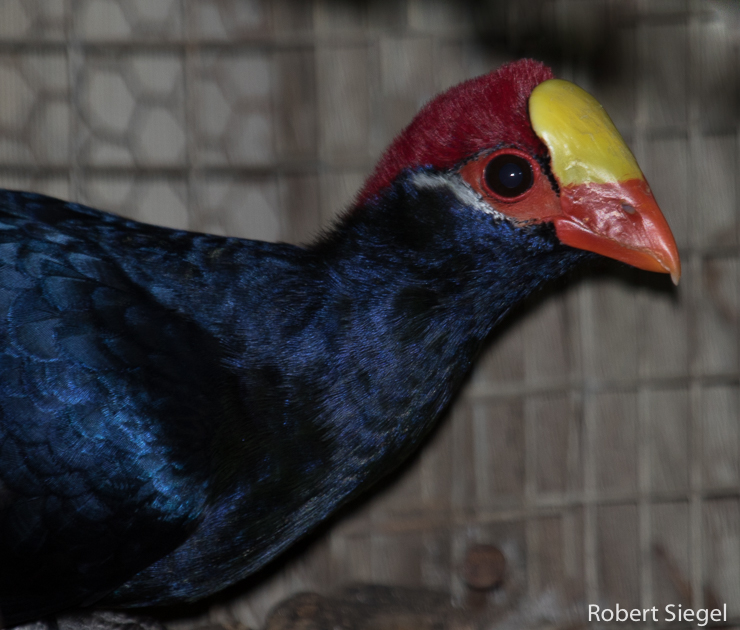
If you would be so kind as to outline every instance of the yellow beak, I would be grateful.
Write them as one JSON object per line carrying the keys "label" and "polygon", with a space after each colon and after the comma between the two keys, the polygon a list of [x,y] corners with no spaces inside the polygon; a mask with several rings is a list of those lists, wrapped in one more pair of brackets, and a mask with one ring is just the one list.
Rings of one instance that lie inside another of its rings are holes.
{"label": "yellow beak", "polygon": [[681,273],[679,256],[674,238],[633,155],[603,108],[591,95],[572,83],[557,78],[540,83],[533,91],[529,100],[530,121],[535,132],[549,150],[552,171],[560,186],[560,213],[546,219],[554,223],[558,237],[565,244],[601,254],[646,270],[669,273],[677,285]]}

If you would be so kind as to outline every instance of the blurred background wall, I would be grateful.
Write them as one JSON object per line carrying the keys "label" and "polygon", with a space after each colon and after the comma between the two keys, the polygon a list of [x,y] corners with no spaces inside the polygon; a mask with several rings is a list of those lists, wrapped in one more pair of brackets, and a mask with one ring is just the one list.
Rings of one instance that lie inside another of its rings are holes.
{"label": "blurred background wall", "polygon": [[555,592],[562,602],[628,606],[699,605],[715,599],[740,618],[740,464],[738,192],[738,108],[740,9],[737,2],[667,0],[0,0],[0,184],[76,200],[142,220],[174,227],[269,240],[307,242],[349,204],[383,148],[429,98],[449,86],[525,55],[551,63],[558,76],[577,82],[600,100],[635,152],[674,231],[683,259],[684,275],[677,290],[664,278],[608,263],[530,302],[497,336],[448,418],[403,473],[325,528],[283,562],[193,614],[256,627],[274,603],[297,590],[326,590],[353,581],[426,587],[450,593],[453,603],[466,601],[460,568],[467,549],[476,542],[496,544],[508,556],[508,583],[492,599]]}

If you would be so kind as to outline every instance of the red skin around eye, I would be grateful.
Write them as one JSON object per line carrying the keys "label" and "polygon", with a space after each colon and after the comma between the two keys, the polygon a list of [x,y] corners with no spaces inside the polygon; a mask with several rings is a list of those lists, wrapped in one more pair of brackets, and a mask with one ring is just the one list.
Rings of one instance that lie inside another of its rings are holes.
{"label": "red skin around eye", "polygon": [[[553,222],[559,240],[566,245],[600,254],[646,270],[670,273],[675,283],[680,276],[680,262],[674,238],[666,221],[659,209],[646,182],[640,178],[606,184],[589,183],[561,187],[559,198],[552,188],[549,180],[542,172],[538,163],[525,153],[515,149],[503,149],[467,162],[459,171],[464,180],[496,211],[521,223]],[[527,160],[532,167],[534,181],[530,189],[515,198],[504,198],[489,189],[485,181],[485,168],[491,160],[502,153],[515,154]]]}
{"label": "red skin around eye", "polygon": [[[562,213],[559,200],[548,179],[541,171],[539,164],[527,154],[519,150],[506,148],[480,157],[465,164],[460,170],[460,174],[467,183],[487,202],[497,211],[518,221],[525,222],[542,222]],[[509,198],[502,197],[491,190],[485,182],[485,168],[491,160],[502,154],[514,154],[524,159],[531,165],[534,181],[530,188],[517,197]]]}

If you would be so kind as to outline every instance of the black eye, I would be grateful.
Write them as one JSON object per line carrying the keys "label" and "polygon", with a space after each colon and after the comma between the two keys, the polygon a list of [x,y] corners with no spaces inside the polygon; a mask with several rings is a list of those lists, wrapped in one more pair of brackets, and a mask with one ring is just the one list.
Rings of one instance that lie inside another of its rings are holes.
{"label": "black eye", "polygon": [[502,197],[511,198],[521,195],[532,186],[534,178],[530,164],[526,159],[515,154],[508,154],[504,153],[497,156],[490,161],[485,169],[484,176],[486,185],[495,193]]}

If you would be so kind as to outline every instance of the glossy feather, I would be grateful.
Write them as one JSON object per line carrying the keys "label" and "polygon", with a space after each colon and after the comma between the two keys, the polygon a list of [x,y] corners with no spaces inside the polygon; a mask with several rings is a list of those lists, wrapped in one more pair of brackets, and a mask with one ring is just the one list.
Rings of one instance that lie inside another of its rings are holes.
{"label": "glossy feather", "polygon": [[523,297],[592,255],[560,244],[551,224],[525,225],[510,222],[465,191],[454,168],[480,150],[512,145],[528,151],[558,196],[545,151],[526,121],[526,96],[550,73],[542,65],[524,61],[450,91],[431,104],[389,150],[352,209],[325,236],[306,248],[158,228],[36,194],[0,191],[0,531],[0,615],[9,626],[78,606],[146,606],[194,600],[219,590],[258,569],[350,499],[395,468],[415,448],[447,408],[495,324]]}
{"label": "glossy feather", "polygon": [[496,321],[517,301],[544,281],[559,275],[587,254],[559,245],[548,226],[522,230],[463,206],[448,190],[416,190],[407,172],[384,198],[349,215],[337,229],[309,249],[156,228],[37,195],[5,192],[0,196],[0,300],[5,315],[0,363],[0,479],[0,600],[5,621],[15,623],[71,606],[93,603],[144,605],[195,599],[217,590],[257,569],[348,499],[396,466],[427,432],[446,407]]}

